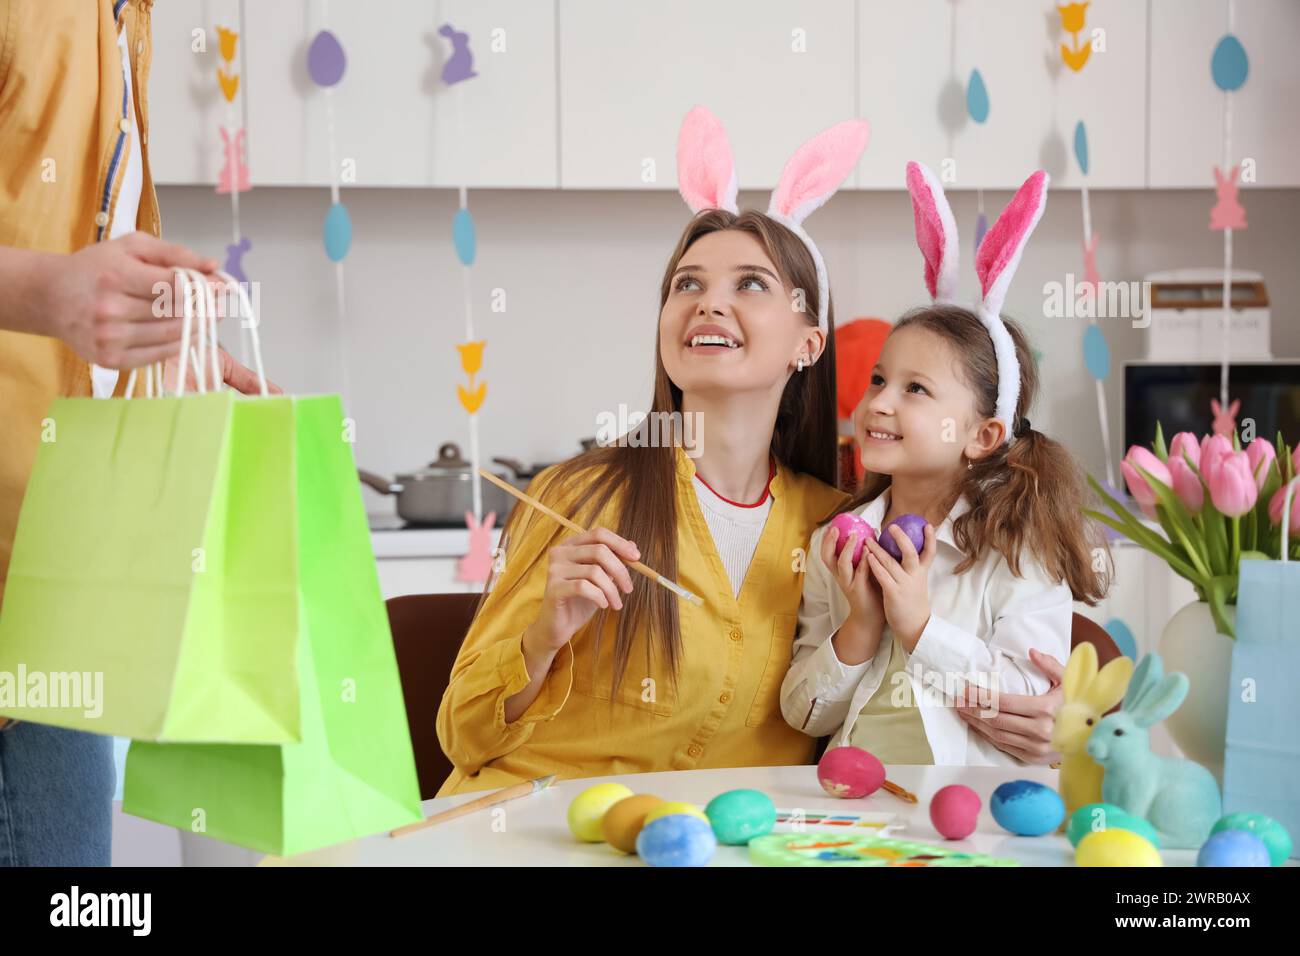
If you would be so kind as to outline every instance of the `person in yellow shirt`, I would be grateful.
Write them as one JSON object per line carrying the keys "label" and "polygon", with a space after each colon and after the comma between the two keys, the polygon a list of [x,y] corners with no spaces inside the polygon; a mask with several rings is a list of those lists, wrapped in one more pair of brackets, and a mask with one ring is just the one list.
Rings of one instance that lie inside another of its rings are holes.
{"label": "person in yellow shirt", "polygon": [[[181,319],[154,313],[156,283],[171,283],[173,266],[215,272],[216,261],[160,239],[158,206],[148,165],[147,106],[151,0],[0,0],[0,259],[0,608],[20,508],[40,439],[43,417],[56,396],[92,396],[92,364],[107,372],[107,389],[121,395],[127,376],[113,373],[173,357],[181,336]],[[111,803],[115,785],[111,738],[0,717],[0,865],[108,865],[111,857]],[[248,393],[257,386],[254,374],[221,352],[224,381]]]}
{"label": "person in yellow shirt", "polygon": [[[439,739],[454,768],[438,795],[495,787],[551,773],[564,778],[671,770],[808,763],[817,743],[784,722],[778,693],[790,662],[810,533],[848,499],[835,485],[836,421],[833,318],[820,255],[794,219],[734,209],[735,179],[719,123],[697,108],[684,123],[678,163],[682,194],[697,213],[681,236],[662,279],[651,412],[627,434],[537,475],[527,492],[590,530],[577,536],[522,504],[514,509],[503,531],[504,566],[487,590],[458,655],[436,719]],[[698,606],[626,567],[636,559],[703,599]],[[824,201],[852,167],[865,141],[864,129],[833,184],[816,199]],[[692,153],[692,135],[712,137],[710,149]],[[807,178],[823,188],[835,174]]]}

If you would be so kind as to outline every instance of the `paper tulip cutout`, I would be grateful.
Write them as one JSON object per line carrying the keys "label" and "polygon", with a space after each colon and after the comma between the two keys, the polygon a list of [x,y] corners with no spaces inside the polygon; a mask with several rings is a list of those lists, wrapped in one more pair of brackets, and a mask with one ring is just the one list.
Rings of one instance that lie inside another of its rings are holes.
{"label": "paper tulip cutout", "polygon": [[1216,46],[1211,58],[1211,70],[1213,79],[1217,87],[1226,92],[1231,92],[1240,88],[1247,79],[1249,68],[1248,58],[1244,47],[1235,35],[1226,34]]}
{"label": "paper tulip cutout", "polygon": [[485,341],[480,341],[457,345],[460,353],[462,368],[470,377],[478,373],[481,367],[483,350],[485,345]]}
{"label": "paper tulip cutout", "polygon": [[1217,201],[1211,212],[1209,230],[1243,230],[1247,228],[1245,211],[1238,201],[1238,186],[1236,181],[1240,170],[1240,166],[1232,166],[1225,174],[1216,166],[1214,170]]}
{"label": "paper tulip cutout", "polygon": [[457,389],[458,396],[463,407],[471,414],[475,414],[481,406],[486,396],[486,383],[480,383],[473,391],[469,391],[458,384]]}
{"label": "paper tulip cutout", "polygon": [[328,257],[335,262],[341,262],[348,253],[352,239],[352,225],[346,207],[341,203],[333,203],[327,214],[324,226],[324,244]]}
{"label": "paper tulip cutout", "polygon": [[441,79],[448,86],[479,75],[473,70],[473,57],[469,47],[469,35],[465,32],[458,31],[450,24],[444,24],[439,29],[438,33],[451,41],[452,51],[442,70]]}
{"label": "paper tulip cutout", "polygon": [[235,59],[237,42],[239,34],[237,32],[218,26],[217,29],[219,40],[219,49],[222,59],[227,62],[231,62]]}
{"label": "paper tulip cutout", "polygon": [[979,70],[974,68],[971,73],[967,89],[967,107],[970,117],[977,123],[984,123],[988,118],[990,107],[988,92]]}
{"label": "paper tulip cutout", "polygon": [[1075,72],[1081,71],[1088,61],[1091,53],[1091,46],[1085,41],[1081,41],[1079,34],[1085,29],[1086,8],[1090,5],[1086,3],[1073,3],[1057,8],[1060,16],[1063,31],[1073,35],[1073,46],[1062,43],[1060,47],[1061,58],[1065,65]]}
{"label": "paper tulip cutout", "polygon": [[309,47],[307,58],[308,71],[314,83],[322,87],[332,87],[342,79],[346,66],[346,57],[340,43],[333,33],[324,29],[316,35]]}
{"label": "paper tulip cutout", "polygon": [[239,74],[229,75],[222,70],[218,69],[218,78],[223,95],[227,103],[233,102],[238,90],[239,82]]}

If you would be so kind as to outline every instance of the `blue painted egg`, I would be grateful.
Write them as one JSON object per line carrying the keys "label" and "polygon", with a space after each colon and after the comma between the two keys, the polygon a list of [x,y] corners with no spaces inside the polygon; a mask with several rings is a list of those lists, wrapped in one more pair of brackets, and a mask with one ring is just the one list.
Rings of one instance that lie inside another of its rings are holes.
{"label": "blue painted egg", "polygon": [[333,203],[330,208],[325,219],[323,240],[325,249],[329,258],[336,263],[342,261],[348,253],[352,239],[352,226],[347,209],[342,203]]}
{"label": "blue painted egg", "polygon": [[1248,58],[1244,47],[1235,35],[1226,34],[1216,46],[1212,56],[1211,67],[1213,80],[1219,89],[1229,92],[1239,89],[1244,83],[1247,77],[1249,68]]}
{"label": "blue painted egg", "polygon": [[1116,805],[1102,802],[1087,804],[1078,808],[1070,817],[1066,829],[1066,834],[1071,843],[1077,847],[1080,841],[1090,833],[1113,829],[1124,829],[1140,835],[1156,848],[1160,848],[1160,839],[1154,827],[1145,819],[1129,813]]}
{"label": "blue painted egg", "polygon": [[994,792],[990,801],[990,810],[996,822],[1011,833],[1024,836],[1038,836],[1051,832],[1061,824],[1065,814],[1064,804],[1058,793],[1042,784],[1026,780],[1015,780],[1000,785]]}
{"label": "blue painted egg", "polygon": [[1268,849],[1260,838],[1254,834],[1245,830],[1226,829],[1214,834],[1202,845],[1197,858],[1197,867],[1269,867],[1271,863]]}
{"label": "blue painted egg", "polygon": [[1237,812],[1225,816],[1215,823],[1211,831],[1212,835],[1227,830],[1239,830],[1249,832],[1260,838],[1268,850],[1272,866],[1282,866],[1291,855],[1293,848],[1292,840],[1286,828],[1276,820],[1266,815],[1258,813]]}
{"label": "blue painted egg", "polygon": [[474,220],[468,209],[460,208],[453,219],[453,241],[457,255],[462,264],[466,266],[473,265],[476,255],[476,230]]}
{"label": "blue painted egg", "polygon": [[717,843],[713,830],[708,822],[692,815],[684,814],[673,814],[656,819],[645,826],[637,836],[636,845],[637,853],[648,865],[656,867],[699,867],[707,865],[716,849]]}

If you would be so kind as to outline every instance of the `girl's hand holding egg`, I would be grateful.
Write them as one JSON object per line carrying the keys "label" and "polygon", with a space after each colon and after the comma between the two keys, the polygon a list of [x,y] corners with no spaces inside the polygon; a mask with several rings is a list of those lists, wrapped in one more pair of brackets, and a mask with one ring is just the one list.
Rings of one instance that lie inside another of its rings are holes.
{"label": "girl's hand holding egg", "polygon": [[[870,541],[874,545],[875,534],[870,525],[854,514],[855,522],[843,521],[844,515],[838,515],[825,531],[820,550],[821,559],[848,600],[850,607],[850,619],[856,623],[868,634],[878,637],[886,623],[881,588],[873,579],[866,561],[862,560],[864,546]],[[848,524],[855,529],[846,534],[842,530]]]}
{"label": "girl's hand holding egg", "polygon": [[908,652],[912,652],[930,618],[930,605],[928,597],[928,575],[936,550],[933,526],[923,522],[922,549],[919,555],[912,539],[897,521],[885,525],[884,534],[891,535],[902,556],[901,564],[877,541],[867,541],[866,563],[881,588],[885,618]]}

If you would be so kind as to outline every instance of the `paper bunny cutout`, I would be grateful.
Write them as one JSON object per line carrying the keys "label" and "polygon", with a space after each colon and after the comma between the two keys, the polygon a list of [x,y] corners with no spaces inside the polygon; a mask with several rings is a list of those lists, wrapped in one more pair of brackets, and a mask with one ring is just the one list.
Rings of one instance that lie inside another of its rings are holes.
{"label": "paper bunny cutout", "polygon": [[[787,162],[771,195],[767,215],[792,231],[803,241],[815,264],[818,286],[818,326],[825,333],[828,325],[829,285],[824,260],[813,240],[802,227],[803,220],[828,200],[851,174],[869,139],[869,126],[863,119],[839,123],[806,141]],[[677,157],[679,191],[693,213],[716,207],[737,214],[737,183],[732,150],[721,122],[707,109],[698,105],[686,114],[679,135]]]}
{"label": "paper bunny cutout", "polygon": [[[1004,441],[1009,443],[1019,398],[1020,370],[1013,339],[999,315],[1026,244],[1044,211],[1049,178],[1041,169],[1029,177],[984,236],[974,257],[983,296],[976,312],[992,338],[998,366],[998,394],[995,416],[1004,423]],[[935,303],[953,303],[956,290],[959,240],[954,218],[938,177],[926,165],[911,161],[907,167],[907,186],[912,199],[917,243],[925,262],[925,283]]]}
{"label": "paper bunny cutout", "polygon": [[1238,191],[1237,178],[1241,167],[1233,165],[1224,173],[1216,166],[1214,170],[1217,202],[1211,211],[1210,229],[1220,231],[1228,229],[1243,230],[1247,228],[1245,211],[1238,201]]}
{"label": "paper bunny cutout", "polygon": [[488,512],[481,525],[476,521],[473,512],[465,512],[466,525],[469,530],[469,552],[459,560],[455,579],[460,582],[483,582],[487,580],[492,568],[491,532],[496,518],[495,512]]}
{"label": "paper bunny cutout", "polygon": [[1213,417],[1212,431],[1227,438],[1231,439],[1236,430],[1235,417],[1240,407],[1240,399],[1234,399],[1229,405],[1227,409],[1223,409],[1217,399],[1211,399],[1211,406]]}
{"label": "paper bunny cutout", "polygon": [[241,129],[232,136],[226,128],[220,127],[220,134],[222,139],[225,164],[220,171],[215,193],[227,194],[233,191],[243,192],[251,189],[249,169],[243,158],[245,130]]}

